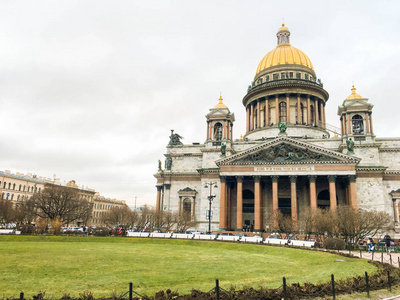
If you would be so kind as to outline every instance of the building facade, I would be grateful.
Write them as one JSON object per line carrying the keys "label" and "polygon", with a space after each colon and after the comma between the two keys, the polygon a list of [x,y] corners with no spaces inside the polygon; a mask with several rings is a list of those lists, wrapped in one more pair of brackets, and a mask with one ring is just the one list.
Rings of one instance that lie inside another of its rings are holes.
{"label": "building facade", "polygon": [[317,207],[335,209],[339,206],[347,205],[357,209],[385,211],[393,217],[394,225],[392,231],[398,235],[400,187],[400,138],[382,139],[375,136],[372,119],[373,105],[365,98],[356,93],[354,85],[350,94],[338,108],[341,127],[337,128],[326,123],[325,111],[329,95],[316,75],[313,65],[307,55],[290,44],[290,31],[283,25],[277,32],[277,47],[266,54],[259,63],[254,79],[242,101],[246,116],[246,134],[238,140],[233,140],[234,115],[220,98],[219,103],[206,114],[205,144],[182,145],[180,136],[172,131],[165,155],[166,159],[164,170],[160,167],[155,175],[157,191],[156,209],[178,211],[191,214],[196,221],[198,230],[207,231],[208,225],[209,195],[213,196],[211,219],[212,230],[241,230],[247,228],[257,231],[270,231],[276,221],[274,215],[277,210],[291,216],[296,225],[307,211]]}
{"label": "building facade", "polygon": [[102,196],[98,193],[96,193],[93,199],[93,210],[92,215],[89,221],[89,226],[103,226],[105,225],[102,218],[112,209],[124,207],[123,208],[129,209],[126,203],[126,201],[122,200],[118,200],[113,198],[109,198]]}

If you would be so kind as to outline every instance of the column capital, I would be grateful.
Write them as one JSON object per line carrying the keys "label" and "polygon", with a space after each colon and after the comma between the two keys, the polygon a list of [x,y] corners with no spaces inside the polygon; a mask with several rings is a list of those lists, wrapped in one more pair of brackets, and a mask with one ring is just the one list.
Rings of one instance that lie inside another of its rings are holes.
{"label": "column capital", "polygon": [[253,176],[255,182],[260,182],[261,178],[261,176],[256,175],[258,176]]}
{"label": "column capital", "polygon": [[164,186],[166,189],[170,189],[171,185],[172,184],[164,184]]}
{"label": "column capital", "polygon": [[308,94],[306,95],[308,100],[310,100],[311,96]]}
{"label": "column capital", "polygon": [[307,176],[310,182],[315,182],[317,177],[316,175],[309,175]]}
{"label": "column capital", "polygon": [[328,181],[331,182],[335,182],[337,177],[336,175],[328,175],[327,178],[328,176]]}
{"label": "column capital", "polygon": [[236,176],[237,183],[238,182],[243,182],[243,176]]}
{"label": "column capital", "polygon": [[220,176],[220,181],[225,183],[226,181],[226,176]]}
{"label": "column capital", "polygon": [[279,176],[275,175],[271,176],[272,183],[273,182],[278,182]]}
{"label": "column capital", "polygon": [[356,175],[348,175],[349,182],[356,182]]}
{"label": "column capital", "polygon": [[290,175],[292,176],[289,176],[291,184],[292,183],[296,183],[297,181],[297,176],[295,175]]}
{"label": "column capital", "polygon": [[156,186],[157,190],[157,191],[161,191],[162,190],[162,186]]}

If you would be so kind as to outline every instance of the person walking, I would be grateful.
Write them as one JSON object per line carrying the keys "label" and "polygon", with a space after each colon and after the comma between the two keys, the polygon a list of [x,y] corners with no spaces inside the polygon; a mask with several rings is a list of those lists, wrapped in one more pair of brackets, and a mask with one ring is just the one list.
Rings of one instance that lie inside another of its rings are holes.
{"label": "person walking", "polygon": [[390,250],[391,238],[389,235],[385,235],[384,240],[385,238],[385,245],[387,254],[390,254]]}

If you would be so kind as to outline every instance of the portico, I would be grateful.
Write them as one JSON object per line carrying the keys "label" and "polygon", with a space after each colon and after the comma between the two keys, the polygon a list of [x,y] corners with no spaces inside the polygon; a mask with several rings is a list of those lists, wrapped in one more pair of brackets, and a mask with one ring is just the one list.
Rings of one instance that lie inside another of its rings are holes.
{"label": "portico", "polygon": [[277,225],[275,215],[279,209],[284,215],[290,215],[295,225],[307,209],[325,208],[329,207],[335,210],[338,205],[346,205],[347,203],[356,209],[357,205],[355,181],[355,168],[359,160],[353,157],[306,144],[286,137],[281,137],[274,140],[252,148],[244,153],[233,155],[228,158],[216,161],[220,168],[221,187],[220,196],[220,230],[242,230],[246,228],[256,231],[262,231]]}

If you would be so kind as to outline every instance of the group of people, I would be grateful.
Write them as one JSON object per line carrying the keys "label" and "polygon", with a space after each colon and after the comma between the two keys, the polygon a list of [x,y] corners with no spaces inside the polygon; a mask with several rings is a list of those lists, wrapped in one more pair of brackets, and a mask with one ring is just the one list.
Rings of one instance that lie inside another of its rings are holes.
{"label": "group of people", "polygon": [[[387,255],[388,254],[390,254],[391,250],[391,246],[392,240],[390,236],[389,235],[385,235],[383,240],[385,245]],[[374,254],[375,252],[375,244],[372,238],[368,238],[367,245],[368,243],[368,251],[370,254],[371,250]]]}

